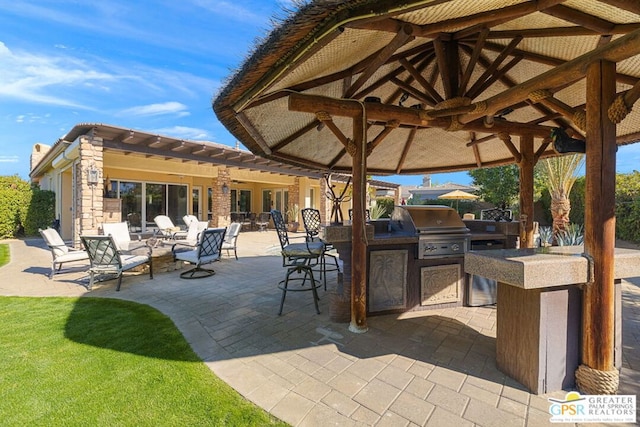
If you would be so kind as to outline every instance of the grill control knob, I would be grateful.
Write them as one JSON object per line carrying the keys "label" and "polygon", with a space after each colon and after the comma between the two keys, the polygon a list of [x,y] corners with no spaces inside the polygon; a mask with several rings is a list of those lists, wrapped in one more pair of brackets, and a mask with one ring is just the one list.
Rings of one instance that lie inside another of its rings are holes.
{"label": "grill control knob", "polygon": [[456,252],[460,250],[460,245],[456,243],[455,243],[451,245],[451,249]]}

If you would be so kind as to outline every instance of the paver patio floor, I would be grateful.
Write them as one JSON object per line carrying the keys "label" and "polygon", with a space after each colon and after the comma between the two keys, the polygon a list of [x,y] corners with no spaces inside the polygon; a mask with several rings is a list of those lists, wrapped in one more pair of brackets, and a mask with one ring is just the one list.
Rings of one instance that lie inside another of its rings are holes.
{"label": "paver patio floor", "polygon": [[[281,294],[276,284],[285,277],[275,232],[241,232],[238,242],[239,261],[227,257],[212,266],[218,274],[202,280],[182,280],[178,271],[156,274],[152,281],[145,275],[124,277],[120,293],[115,291],[115,280],[100,283],[87,293],[83,267],[57,275],[53,281],[47,278],[51,256],[40,239],[10,240],[12,261],[1,270],[0,295],[43,296],[87,296],[120,298],[151,305],[172,318],[196,352],[213,372],[248,399],[294,426],[364,425],[387,426],[527,426],[550,425],[548,397],[564,398],[566,391],[545,395],[530,394],[518,383],[500,372],[495,365],[496,307],[463,307],[397,315],[372,316],[368,318],[369,332],[362,334],[349,333],[347,323],[332,322],[329,317],[329,292],[320,291],[320,315],[316,315],[310,292],[287,293],[282,317],[277,315]],[[640,277],[623,282],[623,366],[619,394],[640,394]],[[328,283],[335,285],[337,275],[331,274]]]}

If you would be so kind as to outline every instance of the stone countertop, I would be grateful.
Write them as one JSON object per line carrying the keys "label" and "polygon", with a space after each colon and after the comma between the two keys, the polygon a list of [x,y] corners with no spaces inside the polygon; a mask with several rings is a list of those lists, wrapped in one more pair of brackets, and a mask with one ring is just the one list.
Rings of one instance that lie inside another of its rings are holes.
{"label": "stone countertop", "polygon": [[506,235],[502,233],[492,232],[472,232],[470,236],[471,240],[471,241],[490,240],[506,240],[507,236]]}
{"label": "stone countertop", "polygon": [[[534,289],[584,283],[588,281],[589,269],[587,257],[582,256],[583,246],[568,246],[530,249],[506,249],[475,251],[471,251],[465,254],[465,272],[481,276],[525,289]],[[616,279],[640,276],[640,251],[636,250],[616,248],[614,258],[614,275]]]}

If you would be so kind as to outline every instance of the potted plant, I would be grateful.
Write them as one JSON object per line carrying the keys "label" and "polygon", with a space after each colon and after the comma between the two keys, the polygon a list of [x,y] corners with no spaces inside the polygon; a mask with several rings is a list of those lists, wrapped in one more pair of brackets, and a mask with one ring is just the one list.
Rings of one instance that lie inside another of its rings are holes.
{"label": "potted plant", "polygon": [[374,226],[374,234],[384,233],[388,232],[389,218],[384,218],[387,214],[387,210],[385,206],[381,204],[376,204],[369,209],[369,213],[370,219],[369,223]]}
{"label": "potted plant", "polygon": [[300,209],[298,204],[294,204],[289,207],[287,212],[288,230],[290,232],[297,232],[299,225],[298,221]]}

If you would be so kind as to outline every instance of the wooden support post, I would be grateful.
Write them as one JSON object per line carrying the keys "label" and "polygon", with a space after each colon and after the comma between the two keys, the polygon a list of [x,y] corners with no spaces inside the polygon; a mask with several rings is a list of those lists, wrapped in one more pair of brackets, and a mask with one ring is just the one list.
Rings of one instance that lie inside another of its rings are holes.
{"label": "wooden support post", "polygon": [[524,135],[520,137],[520,152],[521,158],[519,163],[520,185],[520,248],[530,248],[534,247],[533,236],[533,229],[534,207],[533,199],[534,187],[533,183],[534,179],[534,167],[536,161],[534,151],[534,139],[532,135]]}
{"label": "wooden support post", "polygon": [[586,155],[585,246],[585,251],[593,263],[592,276],[589,283],[584,286],[583,305],[582,364],[576,372],[577,385],[580,391],[587,394],[613,394],[617,392],[619,377],[618,371],[614,368],[615,306],[614,268],[615,226],[615,199],[616,131],[615,126],[608,117],[607,109],[616,96],[616,64],[608,61],[597,61],[588,66],[587,73],[587,132]]}
{"label": "wooden support post", "polygon": [[367,280],[366,267],[367,263],[366,256],[366,231],[365,212],[366,186],[367,182],[366,175],[366,118],[363,111],[353,117],[353,144],[355,149],[352,153],[352,167],[353,185],[352,246],[351,265],[352,277],[351,308],[351,321],[348,330],[358,333],[363,333],[368,330],[366,314],[366,284]]}

